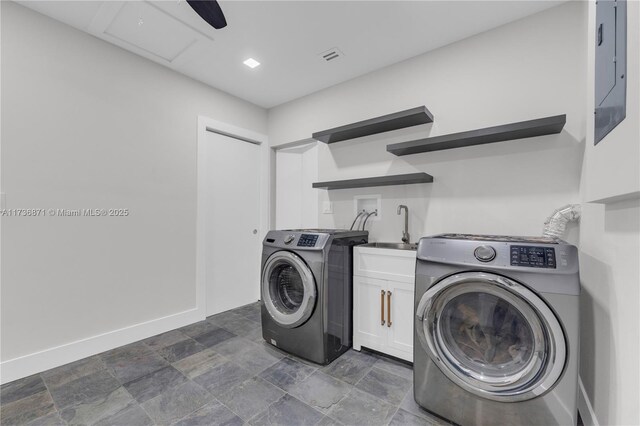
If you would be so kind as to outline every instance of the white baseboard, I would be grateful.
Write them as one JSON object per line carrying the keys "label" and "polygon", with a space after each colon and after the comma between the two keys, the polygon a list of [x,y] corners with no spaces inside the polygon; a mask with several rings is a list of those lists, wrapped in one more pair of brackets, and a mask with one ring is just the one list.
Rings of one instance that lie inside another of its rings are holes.
{"label": "white baseboard", "polygon": [[59,346],[5,361],[0,363],[0,383],[3,384],[94,355],[99,353],[143,339],[205,319],[205,315],[202,310],[195,308],[186,311],[122,328]]}
{"label": "white baseboard", "polygon": [[599,426],[599,423],[597,419],[590,400],[589,399],[583,384],[581,378],[579,378],[578,405],[578,410],[585,426]]}

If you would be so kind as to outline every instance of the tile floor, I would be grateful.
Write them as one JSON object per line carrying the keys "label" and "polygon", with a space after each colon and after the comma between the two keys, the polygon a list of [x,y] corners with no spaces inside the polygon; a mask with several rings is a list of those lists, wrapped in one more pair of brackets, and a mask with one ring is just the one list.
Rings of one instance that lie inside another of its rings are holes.
{"label": "tile floor", "polygon": [[0,424],[5,425],[109,425],[126,426],[149,425],[342,425],[435,425],[439,422],[415,404],[412,393],[412,369],[404,364],[370,353],[351,350],[328,366],[319,366],[286,354],[262,341],[260,323],[260,307],[257,303],[210,317],[203,321],[4,385],[1,389]]}

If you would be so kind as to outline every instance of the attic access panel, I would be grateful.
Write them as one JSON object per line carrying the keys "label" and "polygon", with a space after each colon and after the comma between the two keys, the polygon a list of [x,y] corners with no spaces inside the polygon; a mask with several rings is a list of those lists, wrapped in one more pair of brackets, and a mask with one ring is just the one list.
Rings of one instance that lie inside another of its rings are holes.
{"label": "attic access panel", "polygon": [[626,0],[597,0],[596,5],[595,63],[595,118],[594,145],[596,145],[626,117]]}

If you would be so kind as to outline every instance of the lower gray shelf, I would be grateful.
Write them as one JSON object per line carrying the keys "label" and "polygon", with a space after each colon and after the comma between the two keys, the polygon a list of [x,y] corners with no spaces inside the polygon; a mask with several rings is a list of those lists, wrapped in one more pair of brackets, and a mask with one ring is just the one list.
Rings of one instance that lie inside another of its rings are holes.
{"label": "lower gray shelf", "polygon": [[337,189],[344,189],[370,187],[387,186],[413,184],[426,183],[432,183],[434,180],[433,176],[426,173],[414,173],[410,174],[396,175],[344,180],[313,183],[311,187],[330,190]]}

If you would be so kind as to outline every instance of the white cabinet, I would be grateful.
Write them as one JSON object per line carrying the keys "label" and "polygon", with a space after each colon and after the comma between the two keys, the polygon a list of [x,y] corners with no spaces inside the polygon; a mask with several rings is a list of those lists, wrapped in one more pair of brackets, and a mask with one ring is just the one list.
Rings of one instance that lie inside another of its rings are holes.
{"label": "white cabinet", "polygon": [[354,247],[354,273],[353,346],[356,351],[364,347],[413,362],[413,328],[415,251],[398,250],[363,247]]}
{"label": "white cabinet", "polygon": [[386,341],[387,329],[385,321],[384,300],[387,282],[383,280],[354,276],[354,306],[353,313],[354,317],[353,321],[354,325],[354,349],[359,350],[362,345],[376,349],[372,345],[378,345],[379,342]]}
{"label": "white cabinet", "polygon": [[[409,284],[400,282],[388,281],[387,290],[390,300],[388,308],[391,312],[391,324],[388,328],[387,345],[399,354],[390,354],[411,361],[413,360],[414,312],[414,283]],[[407,355],[403,356],[399,353]]]}

